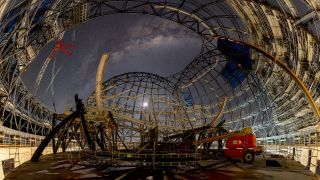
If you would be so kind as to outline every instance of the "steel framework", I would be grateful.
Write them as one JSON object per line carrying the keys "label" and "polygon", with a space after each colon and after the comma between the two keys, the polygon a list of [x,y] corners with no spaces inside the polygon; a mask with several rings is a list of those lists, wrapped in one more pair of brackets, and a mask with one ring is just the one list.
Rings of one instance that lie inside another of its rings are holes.
{"label": "steel framework", "polygon": [[[127,142],[134,142],[135,135],[145,128],[155,125],[164,126],[163,134],[204,123],[214,116],[223,97],[228,97],[228,102],[223,117],[226,121],[229,128],[236,130],[246,126],[252,126],[259,137],[270,136],[289,133],[310,126],[317,124],[319,120],[312,110],[312,106],[299,87],[289,75],[275,63],[267,60],[269,57],[255,51],[250,54],[254,65],[253,70],[249,72],[246,79],[236,88],[232,88],[220,73],[228,60],[217,48],[217,43],[212,36],[223,36],[253,45],[262,49],[275,57],[287,66],[298,77],[311,93],[313,100],[319,105],[320,79],[320,73],[318,32],[303,27],[310,22],[304,20],[294,24],[296,18],[304,17],[305,12],[301,12],[296,4],[288,0],[278,0],[277,6],[273,6],[269,1],[229,0],[217,0],[213,1],[201,0],[194,1],[188,0],[143,1],[139,0],[101,0],[97,1],[81,0],[64,1],[60,0],[28,0],[15,7],[10,7],[2,17],[0,29],[0,61],[1,65],[0,82],[1,121],[3,125],[21,131],[41,135],[47,134],[51,127],[50,123],[54,112],[37,101],[25,87],[20,78],[21,73],[27,70],[29,65],[44,46],[62,33],[73,27],[96,17],[113,14],[140,14],[157,16],[180,24],[199,34],[203,42],[202,51],[183,71],[166,78],[146,73],[130,73],[114,77],[105,83],[105,107],[116,112],[115,118],[120,122],[123,137],[133,137]],[[316,0],[310,0],[305,2],[309,9],[315,11],[319,8]],[[143,109],[143,104],[147,99],[149,108],[157,104],[150,112]],[[316,28],[319,24],[318,16],[313,16],[311,21]],[[88,101],[89,106],[95,107],[91,97]],[[189,103],[183,95],[189,95]]]}

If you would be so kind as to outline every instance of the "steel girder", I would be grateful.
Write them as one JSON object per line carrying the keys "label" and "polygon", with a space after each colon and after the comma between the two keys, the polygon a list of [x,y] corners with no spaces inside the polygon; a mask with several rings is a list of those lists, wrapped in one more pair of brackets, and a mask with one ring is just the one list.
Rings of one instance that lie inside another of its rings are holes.
{"label": "steel girder", "polygon": [[[61,144],[62,151],[65,152],[68,146],[72,140],[76,140],[79,144],[79,147],[83,148],[85,142],[91,151],[95,151],[96,149],[95,145],[97,140],[95,137],[98,129],[101,131],[101,128],[99,128],[93,124],[89,130],[88,126],[87,121],[84,116],[85,110],[82,100],[78,98],[78,94],[75,97],[76,106],[76,110],[66,117],[56,126],[48,133],[36,150],[32,156],[31,161],[38,161],[43,151],[53,139],[54,142],[53,151],[56,154]],[[82,142],[78,135],[81,134],[79,129],[80,125],[83,132],[86,141]],[[57,142],[55,142],[55,137],[57,137]],[[101,147],[103,152],[105,147]]]}
{"label": "steel girder", "polygon": [[[113,77],[104,83],[103,94],[103,100],[105,108],[113,112],[118,125],[120,134],[129,147],[131,142],[138,145],[141,133],[158,126],[160,137],[197,127],[202,126],[210,121],[216,114],[221,104],[221,99],[215,102],[216,94],[221,93],[222,89],[209,90],[203,94],[199,94],[199,92],[191,90],[195,105],[192,107],[186,107],[182,94],[172,81],[168,78],[161,77],[150,73],[132,72],[134,73],[127,73]],[[254,75],[250,75],[241,87],[242,91],[238,91],[233,95],[231,89],[227,100],[227,104],[223,114],[222,118],[226,120],[226,127],[236,130],[249,126],[257,127],[254,132],[260,136],[268,136],[273,133],[267,132],[270,126],[276,126],[271,119],[272,111],[270,100],[259,81]],[[87,103],[88,109],[88,114],[97,114],[94,92],[89,98]],[[197,87],[201,83],[200,88],[207,89],[213,83],[203,78],[194,83],[191,88]],[[239,99],[246,97],[245,102]],[[198,100],[199,98],[203,99],[202,103]],[[279,133],[275,129],[274,134]],[[204,104],[204,99],[208,100]],[[144,107],[144,103],[149,104]],[[95,120],[95,115],[91,119]]]}
{"label": "steel girder", "polygon": [[[254,75],[260,77],[255,82],[261,81],[255,89],[250,87],[251,82],[244,82],[238,89],[234,91],[228,87],[226,82],[222,80],[218,73],[223,66],[224,59],[216,49],[215,44],[211,39],[214,34],[221,35],[256,45],[276,55],[280,60],[284,61],[289,58],[287,62],[313,93],[313,98],[318,98],[319,90],[318,75],[309,72],[318,72],[319,64],[317,60],[319,56],[319,48],[318,43],[314,37],[304,29],[298,26],[293,28],[289,22],[293,19],[288,12],[277,10],[268,5],[250,1],[223,0],[211,1],[156,1],[148,2],[136,0],[110,1],[53,1],[40,22],[33,24],[33,19],[37,10],[41,5],[42,0],[34,4],[26,3],[20,5],[19,10],[15,17],[10,17],[11,19],[18,18],[18,22],[12,33],[4,33],[3,27],[1,31],[2,38],[1,45],[1,63],[5,65],[1,73],[5,74],[2,79],[8,76],[7,80],[2,82],[3,94],[0,101],[10,105],[13,98],[9,92],[15,86],[20,89],[24,86],[20,81],[18,75],[27,67],[43,46],[60,33],[75,25],[99,16],[118,13],[134,13],[154,15],[179,23],[198,33],[204,42],[201,54],[182,72],[168,79],[175,83],[175,88],[182,87],[189,90],[194,97],[194,101],[203,106],[207,104],[218,104],[220,96],[232,96],[229,101],[229,108],[239,110],[226,118],[233,119],[240,117],[241,121],[247,117],[247,110],[240,101],[245,101],[251,112],[253,107],[258,107],[262,109],[274,109],[273,113],[266,113],[260,116],[267,118],[267,122],[273,121],[285,127],[280,132],[289,132],[300,127],[293,127],[285,121],[303,122],[299,119],[310,119],[311,124],[316,123],[311,112],[305,117],[293,115],[293,112],[281,113],[281,109],[290,108],[295,109],[291,106],[285,106],[281,100],[300,93],[298,89],[290,82],[290,78],[278,68],[271,64],[265,63],[262,56],[258,56]],[[267,95],[263,95],[261,99],[257,98],[254,106],[250,101],[246,102],[249,96],[261,91]],[[274,129],[275,125],[270,125],[266,123],[266,129],[272,129],[264,134],[271,135],[270,131],[277,133]],[[42,115],[29,116],[36,121],[43,122]],[[257,125],[257,116],[250,116],[253,125]],[[203,98],[208,96],[216,97],[208,102]],[[247,123],[237,123],[233,126],[239,128]],[[303,55],[302,48],[308,48],[307,56]],[[275,100],[270,107],[268,97]],[[289,83],[281,83],[280,79],[287,79]],[[300,111],[308,111],[308,105],[305,109],[297,107]],[[46,107],[42,112],[50,114]],[[312,49],[308,45],[310,41],[313,45]],[[35,107],[37,103],[29,105]],[[192,79],[194,83],[189,84]],[[7,18],[6,22],[11,22]]]}

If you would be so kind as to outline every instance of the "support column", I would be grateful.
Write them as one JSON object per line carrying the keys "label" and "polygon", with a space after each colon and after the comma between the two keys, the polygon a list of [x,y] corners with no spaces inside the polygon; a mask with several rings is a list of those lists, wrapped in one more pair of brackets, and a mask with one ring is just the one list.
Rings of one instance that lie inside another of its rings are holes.
{"label": "support column", "polygon": [[53,137],[59,130],[69,122],[72,121],[78,116],[79,112],[77,111],[74,112],[68,116],[55,127],[45,138],[38,147],[34,153],[31,159],[31,161],[36,162],[40,157],[42,153],[49,143]]}
{"label": "support column", "polygon": [[[56,147],[55,139],[55,135],[53,135],[52,139],[52,143],[53,153],[56,154],[55,149],[56,149],[55,145]],[[58,114],[53,114],[52,125],[52,131],[55,127],[56,119],[56,115]]]}
{"label": "support column", "polygon": [[84,105],[82,104],[82,100],[78,98],[78,95],[75,95],[76,106],[78,113],[79,111],[81,121],[83,128],[90,150],[95,150],[95,146],[91,138],[90,134],[88,130],[87,121],[85,120],[84,113],[85,109],[84,111]]}

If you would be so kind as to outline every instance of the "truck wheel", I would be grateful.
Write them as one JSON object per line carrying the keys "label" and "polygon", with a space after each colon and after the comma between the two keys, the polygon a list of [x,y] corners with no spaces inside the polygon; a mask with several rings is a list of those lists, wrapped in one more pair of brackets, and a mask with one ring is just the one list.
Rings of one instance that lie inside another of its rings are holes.
{"label": "truck wheel", "polygon": [[254,160],[255,154],[256,153],[252,152],[249,151],[245,153],[243,157],[243,159],[244,163],[249,164],[251,164]]}

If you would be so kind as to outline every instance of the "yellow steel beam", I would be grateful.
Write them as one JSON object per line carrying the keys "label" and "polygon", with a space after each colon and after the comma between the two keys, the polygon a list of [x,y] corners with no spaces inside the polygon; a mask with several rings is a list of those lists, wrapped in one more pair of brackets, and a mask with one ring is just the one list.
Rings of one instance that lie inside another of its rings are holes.
{"label": "yellow steel beam", "polygon": [[224,109],[226,105],[227,101],[227,97],[225,97],[223,103],[221,104],[221,108],[219,112],[213,119],[209,126],[212,128],[215,127],[215,122],[216,124],[217,120],[219,120],[222,115],[224,111]]}
{"label": "yellow steel beam", "polygon": [[306,86],[300,78],[289,68],[283,63],[274,56],[267,52],[261,48],[254,45],[236,40],[228,38],[221,36],[214,36],[217,37],[224,38],[238,43],[243,44],[250,47],[251,48],[264,55],[267,57],[277,65],[287,74],[292,78],[301,90],[302,90],[310,104],[316,116],[319,122],[320,119],[320,112],[318,107],[310,92],[307,88]]}
{"label": "yellow steel beam", "polygon": [[99,64],[96,76],[96,103],[99,117],[101,117],[106,120],[107,128],[107,137],[108,149],[110,153],[112,150],[113,145],[112,144],[112,133],[115,129],[113,127],[111,120],[106,116],[103,105],[102,93],[103,85],[103,79],[106,66],[109,60],[109,55],[108,53],[104,53],[102,56],[100,61]]}
{"label": "yellow steel beam", "polygon": [[106,66],[109,60],[109,55],[108,53],[104,53],[101,58],[98,68],[96,76],[96,103],[99,115],[103,115],[104,108],[103,107],[102,93],[103,85],[103,79]]}
{"label": "yellow steel beam", "polygon": [[[277,59],[275,57],[264,50],[256,46],[243,42],[224,37],[222,38],[225,38],[234,41],[238,43],[241,43],[248,46],[257,51],[268,57],[269,59],[273,61],[286,73],[294,80],[299,87],[304,93],[307,99],[312,107],[316,117],[317,117],[319,122],[320,118],[320,112],[315,101],[306,86],[296,74],[283,63]],[[162,8],[167,9],[181,13],[190,17],[196,20],[206,28],[209,30],[210,34],[216,37],[223,37],[221,36],[217,35],[213,35],[214,34],[212,28],[203,20],[197,15],[178,8],[170,6],[164,5],[166,6],[160,5],[154,7],[158,9]]]}
{"label": "yellow steel beam", "polygon": [[164,5],[166,6],[160,5],[155,6],[156,9],[167,9],[178,12],[179,13],[183,14],[192,18],[196,20],[202,25],[209,30],[210,34],[212,35],[214,34],[212,30],[209,26],[210,25],[206,24],[204,20],[203,20],[197,15],[186,11],[175,7]]}
{"label": "yellow steel beam", "polygon": [[[219,26],[215,27],[209,27],[211,26],[207,24],[205,20],[201,19],[201,17],[191,12],[189,12],[185,10],[175,7],[167,5],[157,5],[153,7],[157,9],[166,9],[177,12],[178,13],[183,14],[190,17],[191,18],[195,19],[197,21],[209,31],[210,35],[214,35],[213,29],[214,30],[222,29],[223,28]],[[240,29],[234,28],[224,28],[225,30],[230,31],[235,31],[245,33],[243,34],[248,34],[247,32],[239,30]]]}

